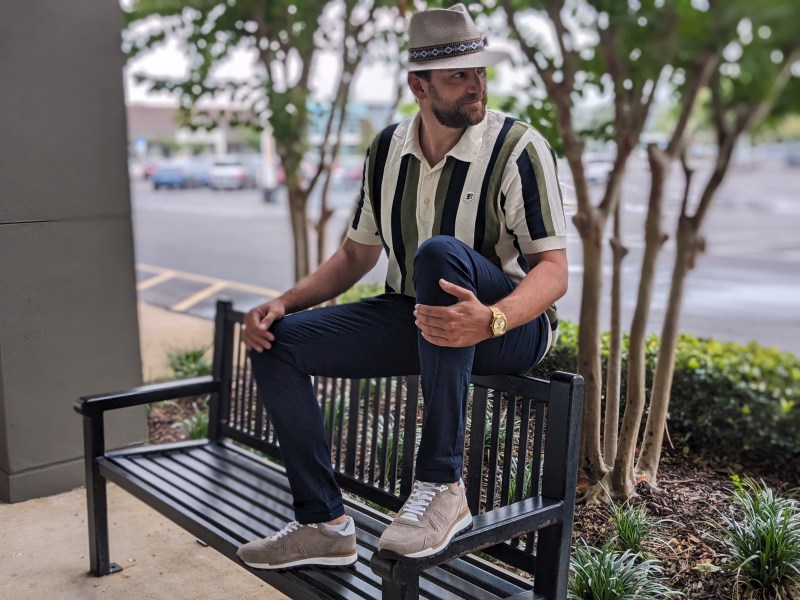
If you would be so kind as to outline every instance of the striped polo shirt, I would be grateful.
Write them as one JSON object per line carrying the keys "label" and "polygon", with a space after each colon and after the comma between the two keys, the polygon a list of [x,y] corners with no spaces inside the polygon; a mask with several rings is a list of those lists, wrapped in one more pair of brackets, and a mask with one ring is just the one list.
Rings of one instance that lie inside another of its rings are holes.
{"label": "striped polo shirt", "polygon": [[529,270],[524,255],[566,247],[566,228],[554,153],[542,136],[531,125],[488,109],[482,123],[467,128],[459,141],[439,164],[429,167],[419,144],[419,114],[382,131],[368,148],[362,188],[348,237],[363,244],[383,244],[389,260],[385,291],[415,297],[413,282],[413,262],[417,247],[434,235],[451,235],[478,251],[518,283]]}

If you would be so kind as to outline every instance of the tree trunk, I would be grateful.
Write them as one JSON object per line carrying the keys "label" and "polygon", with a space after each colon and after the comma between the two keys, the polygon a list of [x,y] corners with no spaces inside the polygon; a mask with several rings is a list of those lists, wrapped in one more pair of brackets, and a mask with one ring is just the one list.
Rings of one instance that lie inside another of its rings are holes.
{"label": "tree trunk", "polygon": [[327,242],[327,225],[334,212],[328,207],[328,198],[331,176],[331,170],[326,174],[321,193],[321,202],[319,219],[316,225],[317,244],[316,259],[316,266],[322,265],[327,256],[326,248]]}
{"label": "tree trunk", "polygon": [[585,379],[585,397],[580,447],[580,474],[592,482],[598,481],[606,470],[602,455],[600,435],[602,377],[600,343],[599,309],[602,286],[602,259],[601,247],[604,227],[606,220],[603,213],[592,208],[575,216],[575,221],[583,242],[583,264],[584,268],[578,343],[578,371]]}
{"label": "tree trunk", "polygon": [[288,198],[294,255],[294,272],[295,282],[299,281],[310,273],[309,241],[308,226],[306,215],[306,208],[308,200],[308,192],[290,185],[288,189]]}
{"label": "tree trunk", "polygon": [[642,443],[642,449],[637,466],[638,473],[652,485],[656,486],[658,468],[665,429],[679,333],[679,318],[684,294],[686,277],[693,265],[696,255],[703,249],[703,239],[697,233],[693,220],[683,214],[679,220],[676,240],[677,244],[671,287],[660,340],[658,359],[655,371],[649,412]]}
{"label": "tree trunk", "polygon": [[612,465],[615,461],[618,437],[622,351],[621,303],[622,273],[622,263],[628,251],[623,245],[621,237],[621,204],[618,202],[614,216],[614,236],[611,241],[613,268],[612,276],[611,295],[610,345],[607,366],[607,379],[606,386],[603,442],[603,454],[606,465]]}
{"label": "tree trunk", "polygon": [[666,173],[670,163],[667,156],[653,144],[647,149],[651,172],[651,187],[645,229],[645,247],[638,290],[637,302],[630,330],[628,361],[628,377],[626,393],[626,403],[620,435],[617,459],[614,463],[610,484],[612,496],[619,498],[626,498],[633,494],[635,485],[635,452],[646,400],[645,387],[646,362],[645,349],[647,324],[652,296],[652,291],[656,260],[666,238],[661,229],[662,202]]}

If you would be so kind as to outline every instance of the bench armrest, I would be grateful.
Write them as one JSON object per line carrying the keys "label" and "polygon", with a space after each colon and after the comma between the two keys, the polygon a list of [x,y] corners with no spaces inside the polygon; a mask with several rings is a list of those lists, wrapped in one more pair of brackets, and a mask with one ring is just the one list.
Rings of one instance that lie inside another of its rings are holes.
{"label": "bench armrest", "polygon": [[176,381],[146,385],[122,391],[81,397],[74,405],[74,410],[83,416],[92,417],[109,410],[124,408],[184,397],[218,392],[220,388],[220,382],[209,376],[203,376]]}
{"label": "bench armrest", "polygon": [[520,536],[548,525],[556,523],[563,519],[564,505],[563,501],[534,497],[504,506],[474,517],[471,529],[456,536],[444,551],[432,556],[423,558],[403,558],[389,552],[375,552],[371,562],[372,570],[381,577],[385,575],[400,581],[415,577],[423,570]]}

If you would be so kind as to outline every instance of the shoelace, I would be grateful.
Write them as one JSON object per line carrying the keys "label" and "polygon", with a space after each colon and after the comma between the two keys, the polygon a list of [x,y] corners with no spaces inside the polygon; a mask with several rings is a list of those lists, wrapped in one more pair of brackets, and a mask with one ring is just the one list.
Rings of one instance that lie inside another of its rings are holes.
{"label": "shoelace", "polygon": [[428,506],[437,493],[448,489],[448,485],[439,485],[432,483],[418,481],[415,482],[413,491],[405,505],[402,513],[400,517],[407,520],[418,522],[425,512]]}
{"label": "shoelace", "polygon": [[[304,526],[295,521],[288,523],[285,527],[270,538],[274,541]],[[312,527],[316,527],[316,525],[307,525]]]}

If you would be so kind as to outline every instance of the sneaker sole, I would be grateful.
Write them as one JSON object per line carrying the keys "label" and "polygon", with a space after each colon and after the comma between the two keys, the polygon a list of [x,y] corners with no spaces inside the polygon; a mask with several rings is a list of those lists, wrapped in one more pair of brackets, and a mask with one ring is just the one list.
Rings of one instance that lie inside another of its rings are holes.
{"label": "sneaker sole", "polygon": [[459,533],[470,528],[473,523],[473,519],[471,513],[467,512],[465,516],[455,523],[448,534],[439,545],[413,553],[402,555],[408,558],[421,558],[430,556],[438,553],[444,550],[449,544],[453,537]]}
{"label": "sneaker sole", "polygon": [[358,553],[353,553],[352,555],[332,557],[312,557],[278,564],[243,562],[248,566],[255,569],[268,570],[275,570],[303,566],[347,566],[355,563],[358,559]]}

